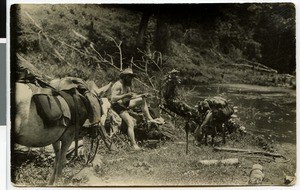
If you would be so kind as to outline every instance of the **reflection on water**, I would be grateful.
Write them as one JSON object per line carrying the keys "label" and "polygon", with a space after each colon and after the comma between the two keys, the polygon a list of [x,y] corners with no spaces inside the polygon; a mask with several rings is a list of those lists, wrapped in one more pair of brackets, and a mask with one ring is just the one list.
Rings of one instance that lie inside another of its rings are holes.
{"label": "reflection on water", "polygon": [[237,116],[246,123],[247,130],[257,134],[262,134],[266,136],[266,138],[270,138],[277,141],[284,142],[296,143],[296,92],[295,90],[279,87],[267,87],[252,85],[232,85],[220,84],[222,85],[198,86],[194,87],[194,89],[199,95],[191,97],[191,102],[192,104],[207,97],[221,94],[228,99],[236,106],[238,107],[238,111]]}

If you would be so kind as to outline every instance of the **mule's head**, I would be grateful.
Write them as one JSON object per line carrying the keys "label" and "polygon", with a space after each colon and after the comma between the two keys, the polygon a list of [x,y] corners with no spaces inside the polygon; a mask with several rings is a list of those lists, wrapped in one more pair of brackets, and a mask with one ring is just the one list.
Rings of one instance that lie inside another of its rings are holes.
{"label": "mule's head", "polygon": [[179,77],[179,71],[175,70],[171,70],[173,71],[168,72],[166,76],[165,74],[164,82],[163,84],[164,88],[162,92],[164,99],[167,101],[175,99],[177,96],[178,95],[177,88],[181,83],[181,81]]}
{"label": "mule's head", "polygon": [[109,82],[107,85],[103,86],[100,88],[96,85],[94,81],[86,81],[87,86],[89,90],[90,91],[98,96],[99,98],[111,96],[108,94],[110,94],[111,86],[112,86],[112,82]]}
{"label": "mule's head", "polygon": [[199,113],[205,113],[208,109],[209,111],[210,107],[209,104],[207,100],[203,100],[199,102],[198,103],[198,109]]}

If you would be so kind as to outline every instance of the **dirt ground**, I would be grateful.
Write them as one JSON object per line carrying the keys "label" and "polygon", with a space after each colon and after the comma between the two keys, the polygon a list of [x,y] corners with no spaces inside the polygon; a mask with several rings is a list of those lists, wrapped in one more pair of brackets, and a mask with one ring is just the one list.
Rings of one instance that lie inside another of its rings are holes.
{"label": "dirt ground", "polygon": [[[186,143],[183,138],[173,141],[160,142],[151,147],[144,145],[144,150],[137,152],[130,151],[128,148],[113,152],[109,152],[107,148],[102,144],[94,161],[94,165],[85,166],[83,160],[78,159],[69,162],[63,172],[63,178],[58,185],[63,186],[91,186],[104,187],[127,186],[185,186],[221,186],[228,185],[233,186],[240,185],[244,186],[248,185],[249,177],[253,164],[260,164],[263,168],[264,178],[261,185],[284,185],[284,179],[286,175],[290,176],[294,176],[296,172],[296,146],[293,144],[274,144],[270,146],[273,152],[283,155],[286,159],[282,158],[275,158],[258,154],[236,153],[224,151],[215,151],[211,145],[206,146],[204,145],[196,146],[192,137],[190,137],[188,152],[186,155]],[[43,155],[32,155],[28,154],[19,155],[18,160],[13,167],[15,169],[12,176],[12,182],[18,186],[46,186],[52,170],[53,159]],[[257,140],[247,136],[241,136],[237,137],[229,137],[225,146],[221,147],[239,148],[264,151],[259,145],[260,144]],[[219,164],[205,165],[201,164],[200,160],[221,160],[233,158],[238,160],[238,163],[232,164]]]}

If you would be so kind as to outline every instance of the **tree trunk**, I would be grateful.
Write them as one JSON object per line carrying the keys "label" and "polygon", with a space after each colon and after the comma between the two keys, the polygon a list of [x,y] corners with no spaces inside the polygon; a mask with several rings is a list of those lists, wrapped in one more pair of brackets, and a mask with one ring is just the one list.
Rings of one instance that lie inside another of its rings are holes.
{"label": "tree trunk", "polygon": [[140,22],[138,34],[136,44],[137,47],[143,47],[144,41],[144,37],[146,33],[148,25],[148,23],[152,14],[152,12],[146,11],[144,12],[143,12],[141,21]]}
{"label": "tree trunk", "polygon": [[155,50],[157,50],[161,52],[161,53],[165,53],[167,50],[171,34],[170,33],[169,25],[167,20],[167,16],[160,13],[158,13],[157,18],[156,30],[155,35],[155,42],[154,47],[155,45]]}

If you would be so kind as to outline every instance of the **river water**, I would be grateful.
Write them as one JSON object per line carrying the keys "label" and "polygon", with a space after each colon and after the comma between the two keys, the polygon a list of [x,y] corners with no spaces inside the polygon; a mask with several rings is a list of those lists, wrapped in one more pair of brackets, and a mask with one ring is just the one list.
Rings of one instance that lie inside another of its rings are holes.
{"label": "river water", "polygon": [[236,114],[247,130],[257,134],[265,135],[265,138],[279,142],[286,142],[296,144],[296,90],[282,87],[269,87],[252,85],[238,84],[213,84],[215,85],[195,86],[191,87],[194,95],[187,97],[193,105],[197,102],[207,97],[212,96],[220,95],[228,99],[233,105],[237,107],[237,111]]}

